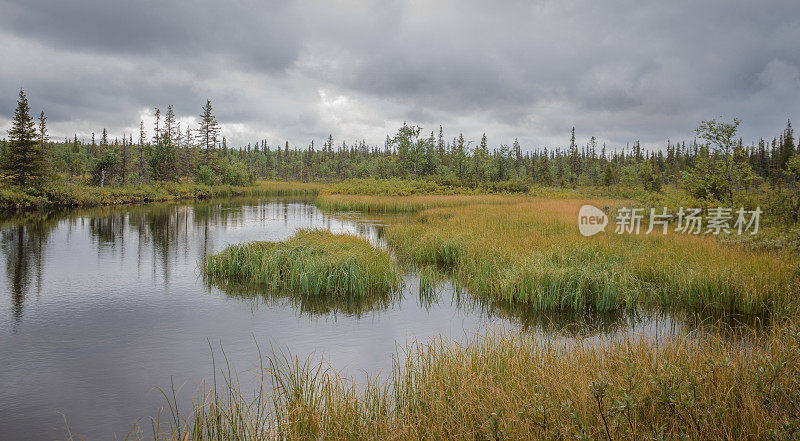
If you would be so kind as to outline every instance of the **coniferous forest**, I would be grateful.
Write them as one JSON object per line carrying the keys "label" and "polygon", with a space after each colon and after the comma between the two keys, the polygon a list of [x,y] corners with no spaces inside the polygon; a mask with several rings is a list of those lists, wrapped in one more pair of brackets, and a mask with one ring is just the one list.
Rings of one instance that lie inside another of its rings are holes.
{"label": "coniferous forest", "polygon": [[[72,183],[98,187],[127,186],[157,182],[189,182],[210,186],[247,186],[258,180],[313,182],[336,182],[351,179],[395,179],[431,181],[443,187],[493,193],[527,192],[532,187],[637,189],[648,192],[662,192],[666,188],[678,188],[704,203],[739,203],[767,206],[780,220],[796,224],[800,219],[800,151],[790,119],[782,132],[748,143],[736,135],[740,122],[703,121],[692,140],[666,141],[661,149],[644,149],[637,140],[623,146],[600,145],[593,136],[582,139],[575,128],[565,136],[564,146],[523,146],[519,143],[493,145],[485,134],[478,140],[467,139],[461,134],[449,133],[441,126],[431,131],[408,123],[387,135],[383,145],[370,145],[361,140],[337,140],[332,137],[303,146],[265,139],[238,146],[229,145],[214,114],[210,99],[202,107],[198,127],[181,127],[170,104],[164,113],[156,107],[154,127],[147,127],[140,121],[138,133],[109,134],[103,127],[89,139],[77,138],[51,139],[44,111],[34,118],[22,90],[9,134],[0,143],[4,181],[24,193],[37,194],[37,188]],[[5,207],[14,207],[12,196],[6,196]]]}

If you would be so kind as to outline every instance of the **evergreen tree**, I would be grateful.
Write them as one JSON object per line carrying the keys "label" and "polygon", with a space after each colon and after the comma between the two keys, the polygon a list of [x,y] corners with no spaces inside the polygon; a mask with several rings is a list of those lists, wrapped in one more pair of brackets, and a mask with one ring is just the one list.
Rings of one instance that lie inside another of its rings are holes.
{"label": "evergreen tree", "polygon": [[787,170],[787,165],[795,150],[793,129],[790,120],[788,120],[786,129],[784,130],[779,151],[778,166],[781,170]]}
{"label": "evergreen tree", "polygon": [[167,113],[165,117],[164,125],[165,125],[164,129],[173,144],[176,144],[177,134],[176,132],[180,132],[176,125],[176,120],[173,109],[171,103],[168,107]]}
{"label": "evergreen tree", "polygon": [[37,135],[34,121],[30,114],[30,109],[24,91],[20,90],[16,109],[12,121],[12,127],[8,131],[9,139],[0,166],[0,173],[3,177],[20,186],[25,186],[33,182],[41,183],[48,173],[45,155],[41,145],[37,140]]}
{"label": "evergreen tree", "polygon": [[49,140],[49,138],[46,126],[46,120],[47,118],[42,110],[39,117],[39,139],[40,145],[42,152],[47,153],[46,144]]}
{"label": "evergreen tree", "polygon": [[126,184],[128,171],[129,167],[129,155],[128,146],[125,139],[124,134],[122,144],[120,159],[120,169],[119,173],[122,185]]}
{"label": "evergreen tree", "polygon": [[145,146],[146,134],[144,128],[144,124],[143,120],[140,120],[139,134],[138,149],[139,147],[138,170],[139,178],[144,180],[146,171],[145,150]]}
{"label": "evergreen tree", "polygon": [[199,130],[201,139],[201,146],[204,150],[206,161],[209,157],[210,151],[215,148],[219,131],[219,126],[216,119],[213,115],[211,102],[208,99],[206,104],[202,110],[200,126]]}
{"label": "evergreen tree", "polygon": [[160,125],[161,113],[160,109],[156,108],[155,109],[155,117],[154,130],[154,134],[152,142],[154,144],[158,142],[160,138]]}
{"label": "evergreen tree", "polygon": [[157,143],[152,147],[152,151],[149,160],[153,180],[166,181],[174,180],[175,176],[175,170],[176,150],[169,137],[169,135],[165,130],[162,134]]}

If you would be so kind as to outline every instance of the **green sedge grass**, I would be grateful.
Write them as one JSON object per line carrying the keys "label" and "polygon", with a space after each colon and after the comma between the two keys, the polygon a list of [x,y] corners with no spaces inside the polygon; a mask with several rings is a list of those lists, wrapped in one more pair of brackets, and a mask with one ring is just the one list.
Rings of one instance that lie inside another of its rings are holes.
{"label": "green sedge grass", "polygon": [[387,252],[376,248],[366,240],[350,234],[334,234],[328,231],[301,229],[291,238],[282,242],[254,242],[230,246],[218,253],[207,256],[202,263],[202,270],[209,282],[222,286],[244,284],[278,292],[289,292],[308,298],[371,298],[385,295],[399,289],[402,278]]}

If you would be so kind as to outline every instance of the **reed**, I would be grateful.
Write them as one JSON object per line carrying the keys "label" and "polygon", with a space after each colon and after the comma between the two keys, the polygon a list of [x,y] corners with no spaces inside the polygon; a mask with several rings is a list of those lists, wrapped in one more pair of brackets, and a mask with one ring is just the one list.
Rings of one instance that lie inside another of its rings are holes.
{"label": "reed", "polygon": [[202,271],[209,282],[222,287],[245,284],[271,291],[288,292],[307,297],[368,298],[385,295],[400,287],[401,278],[387,251],[377,249],[364,239],[349,234],[333,234],[325,230],[311,230],[301,229],[291,238],[282,242],[254,242],[230,246],[218,253],[207,256],[202,265]]}
{"label": "reed", "polygon": [[505,302],[519,302],[541,310],[590,308],[601,311],[631,309],[643,304],[714,311],[763,314],[787,308],[800,294],[800,266],[792,253],[779,251],[766,252],[722,243],[711,237],[677,234],[617,235],[609,225],[608,232],[587,238],[580,235],[577,229],[577,212],[582,203],[591,203],[598,206],[614,204],[608,200],[533,199],[523,203],[445,207],[422,211],[411,221],[388,227],[386,234],[387,240],[400,261],[413,263],[418,266],[434,265],[449,273],[457,284],[474,295]]}
{"label": "reed", "polygon": [[573,439],[701,439],[718,440],[795,439],[800,433],[800,330],[794,320],[763,333],[740,330],[732,337],[713,332],[694,332],[657,340],[650,338],[592,341],[490,331],[463,342],[440,339],[426,344],[413,343],[399,351],[387,380],[370,379],[360,384],[344,378],[325,365],[274,352],[267,357],[260,388],[254,396],[245,396],[227,373],[222,389],[199,395],[189,416],[181,416],[172,404],[168,431],[155,427],[156,438],[166,440],[255,440],[278,439],[352,440]]}

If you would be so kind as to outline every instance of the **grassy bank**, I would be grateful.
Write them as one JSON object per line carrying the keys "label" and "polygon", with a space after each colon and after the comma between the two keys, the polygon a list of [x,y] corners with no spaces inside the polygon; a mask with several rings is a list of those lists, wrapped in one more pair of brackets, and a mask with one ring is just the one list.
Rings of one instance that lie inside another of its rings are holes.
{"label": "grassy bank", "polygon": [[530,187],[523,182],[509,181],[493,183],[486,183],[474,188],[454,184],[442,183],[426,180],[376,179],[352,179],[341,182],[327,184],[317,197],[315,204],[323,210],[388,214],[411,213],[435,207],[493,203],[510,203],[524,199]]}
{"label": "grassy bank", "polygon": [[386,251],[376,249],[366,240],[347,234],[334,234],[324,230],[298,230],[294,237],[282,242],[256,242],[228,247],[219,253],[207,256],[202,266],[203,273],[211,283],[224,287],[228,285],[248,285],[272,291],[289,292],[305,297],[372,298],[387,295],[399,287],[401,279],[394,264]]}
{"label": "grassy bank", "polygon": [[579,207],[586,202],[600,207],[612,203],[604,200],[534,199],[527,202],[501,205],[474,205],[431,209],[419,213],[412,221],[387,228],[387,240],[399,259],[421,267],[432,265],[449,273],[456,283],[472,294],[494,300],[521,303],[543,310],[592,308],[598,310],[630,309],[645,304],[701,310],[762,314],[786,308],[790,300],[798,296],[800,266],[791,254],[779,251],[767,252],[726,245],[710,237],[677,234],[617,235],[610,225],[606,233],[587,238],[580,235],[576,225]]}
{"label": "grassy bank", "polygon": [[518,203],[527,199],[525,196],[499,195],[426,195],[404,196],[381,196],[338,194],[331,194],[324,191],[317,196],[315,203],[319,208],[329,211],[356,212],[384,214],[413,213],[432,208],[460,206],[483,204],[507,204]]}
{"label": "grassy bank", "polygon": [[494,182],[482,182],[472,187],[465,186],[460,183],[422,179],[350,179],[340,182],[335,182],[328,185],[325,191],[331,194],[373,195],[388,196],[440,195],[475,194],[525,194],[530,190],[530,186],[526,181],[518,180],[513,180]]}
{"label": "grassy bank", "polygon": [[25,189],[9,186],[0,188],[0,212],[21,212],[52,208],[102,206],[193,199],[208,199],[218,197],[247,196],[290,196],[315,195],[322,189],[322,184],[273,181],[260,181],[244,187],[226,185],[208,186],[202,184],[158,182],[123,186],[101,187],[69,183],[59,183],[49,184],[41,188],[29,188]]}
{"label": "grassy bank", "polygon": [[387,380],[355,384],[322,365],[274,354],[266,359],[264,386],[254,395],[246,394],[231,381],[197,397],[193,411],[184,418],[173,410],[170,421],[155,429],[161,439],[220,440],[304,439],[327,440],[400,440],[603,439],[610,440],[633,439],[795,439],[800,433],[800,333],[794,322],[759,336],[746,331],[733,340],[714,333],[685,334],[659,341],[648,338],[597,343],[577,340],[562,341],[521,334],[488,333],[463,343],[438,340],[427,344],[413,344],[400,352]]}

